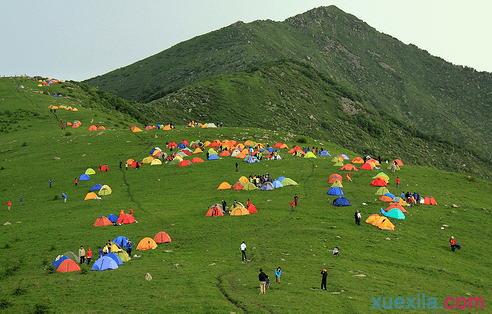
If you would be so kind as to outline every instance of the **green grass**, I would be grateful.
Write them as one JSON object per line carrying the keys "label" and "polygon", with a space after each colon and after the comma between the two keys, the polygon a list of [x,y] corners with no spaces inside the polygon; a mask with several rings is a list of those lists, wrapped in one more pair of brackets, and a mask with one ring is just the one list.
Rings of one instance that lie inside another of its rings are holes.
{"label": "green grass", "polygon": [[[295,137],[256,128],[240,128],[196,129],[179,126],[173,131],[150,130],[135,134],[123,126],[95,132],[88,131],[89,121],[93,118],[102,124],[116,123],[114,115],[81,106],[78,112],[59,110],[57,114],[64,120],[80,120],[84,124],[67,136],[46,110],[49,103],[69,103],[69,99],[54,99],[25,89],[2,95],[2,110],[25,110],[32,113],[9,123],[9,132],[3,132],[0,141],[0,202],[2,206],[0,213],[0,313],[54,312],[71,313],[135,312],[150,313],[295,313],[304,312],[371,313],[372,297],[416,297],[419,292],[435,297],[442,306],[446,297],[483,297],[486,302],[492,298],[489,240],[490,202],[487,196],[492,192],[492,183],[469,175],[444,172],[407,163],[395,174],[383,169],[391,177],[389,192],[414,191],[437,198],[438,206],[411,207],[405,221],[395,221],[396,232],[382,231],[370,225],[355,226],[353,216],[354,210],[362,210],[363,220],[386,204],[377,201],[376,189],[368,184],[377,170],[352,173],[353,182],[344,182],[344,193],[353,206],[342,208],[332,206],[334,197],[327,195],[329,174],[338,172],[329,158],[308,159],[294,158],[282,150],[283,160],[249,164],[239,161],[239,172],[234,171],[236,159],[228,157],[182,168],[168,165],[156,166],[145,165],[139,169],[119,170],[119,161],[130,158],[142,160],[155,145],[163,148],[168,141],[225,139],[265,141],[265,135],[272,146],[277,140],[292,145],[324,147],[333,154],[344,153],[354,159],[355,153],[332,143],[303,136],[307,143],[295,143]],[[52,273],[47,267],[57,255],[70,251],[77,252],[78,246],[91,247],[94,252],[108,240],[123,234],[136,243],[144,237],[152,237],[159,231],[166,231],[174,241],[151,251],[133,251],[140,256],[112,271],[68,273]],[[294,179],[299,185],[270,191],[216,191],[222,181],[234,184],[241,175],[262,174],[267,171],[275,178],[282,175]],[[244,204],[249,197],[260,213],[241,217],[204,217],[209,206],[224,199],[230,204],[236,199]],[[94,228],[92,224],[98,216],[118,213],[133,207],[137,224]],[[260,266],[274,280],[274,269],[279,266],[283,269],[281,285],[273,282],[266,295],[259,296],[258,273]],[[109,184],[114,193],[99,200],[82,201],[94,183]],[[93,175],[91,180],[74,185],[72,181],[89,167],[96,168],[106,162],[112,170]],[[322,268],[329,269],[328,292],[319,290]],[[242,263],[239,248],[241,241],[246,241],[251,262]],[[448,240],[453,234],[463,249],[455,253],[450,252]],[[299,195],[299,205],[292,214],[289,203],[295,194]],[[393,187],[396,175],[402,179],[400,190]],[[16,83],[2,77],[0,83],[15,87]],[[333,257],[330,250],[340,246],[340,257]],[[13,203],[11,211],[5,210],[8,199]],[[61,192],[68,195],[67,203],[62,203]],[[154,280],[147,282],[144,278],[149,272]],[[21,208],[18,203],[20,194],[25,199]],[[54,181],[51,189],[48,184],[49,179]]]}

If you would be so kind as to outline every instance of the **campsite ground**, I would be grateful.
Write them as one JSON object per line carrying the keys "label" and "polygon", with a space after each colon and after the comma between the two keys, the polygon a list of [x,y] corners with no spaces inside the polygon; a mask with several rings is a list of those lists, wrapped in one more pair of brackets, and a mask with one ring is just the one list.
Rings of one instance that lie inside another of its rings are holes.
{"label": "campsite ground", "polygon": [[[193,312],[198,313],[287,313],[306,312],[369,313],[373,304],[372,298],[410,298],[435,297],[439,308],[447,297],[483,297],[486,309],[492,296],[489,241],[490,202],[487,196],[492,193],[492,184],[475,178],[406,164],[395,174],[383,169],[390,177],[389,191],[395,194],[408,191],[434,196],[439,205],[411,207],[406,220],[394,221],[395,232],[384,231],[363,222],[360,228],[354,224],[354,212],[361,209],[363,220],[388,204],[377,201],[376,188],[369,184],[377,170],[352,172],[352,182],[343,182],[343,190],[352,207],[334,207],[331,203],[335,197],[327,195],[329,175],[338,172],[330,157],[311,159],[293,157],[281,150],[282,160],[249,164],[239,161],[239,172],[235,171],[236,158],[228,157],[184,167],[145,165],[139,169],[119,170],[119,161],[144,159],[153,147],[164,147],[168,141],[230,139],[275,143],[279,141],[291,145],[325,147],[332,155],[344,153],[352,159],[356,154],[337,146],[308,139],[306,143],[297,143],[295,138],[265,130],[232,128],[202,129],[179,127],[172,131],[150,130],[138,133],[113,125],[122,123],[109,113],[79,107],[79,112],[58,110],[57,115],[65,121],[81,120],[82,127],[63,131],[47,109],[49,104],[70,104],[70,99],[52,97],[33,92],[37,89],[27,83],[25,89],[17,90],[17,81],[2,78],[0,82],[3,126],[0,149],[1,158],[0,259],[0,312],[11,313],[18,312],[103,313],[110,307],[112,312],[173,313]],[[77,273],[52,273],[47,267],[57,255],[70,251],[77,252],[78,246],[91,247],[94,252],[108,240],[123,235],[136,242],[145,237],[152,237],[159,231],[167,232],[173,241],[150,251],[132,251],[140,256],[111,271],[93,272],[85,266]],[[216,191],[223,180],[233,185],[242,175],[261,174],[268,172],[275,178],[285,176],[293,179],[298,185],[267,191]],[[230,206],[235,199],[245,204],[248,197],[256,206],[259,213],[238,217],[204,217],[209,206],[225,199]],[[138,222],[130,225],[99,227],[91,226],[98,216],[128,212],[131,207]],[[109,185],[114,193],[99,200],[83,201],[85,194],[96,183]],[[265,295],[258,295],[258,270],[261,266],[270,277],[272,286]],[[100,172],[74,186],[73,180],[90,167],[96,169],[107,162],[111,171]],[[328,291],[319,290],[322,268],[328,269]],[[453,234],[463,249],[452,254],[447,240]],[[239,246],[242,241],[247,242],[249,262],[242,262]],[[91,119],[108,126],[108,130],[88,131]],[[274,269],[282,266],[282,284],[274,283]],[[299,205],[292,214],[289,204],[295,194],[299,194]],[[331,250],[337,245],[340,249],[340,257],[332,257]],[[401,179],[401,187],[396,190],[394,182],[397,174]],[[67,203],[62,203],[61,192],[68,195]],[[152,274],[153,281],[145,281],[145,273]],[[7,200],[13,201],[12,209],[7,211]],[[23,196],[23,206],[19,206],[19,195]],[[51,189],[48,184],[49,179],[54,181]]]}

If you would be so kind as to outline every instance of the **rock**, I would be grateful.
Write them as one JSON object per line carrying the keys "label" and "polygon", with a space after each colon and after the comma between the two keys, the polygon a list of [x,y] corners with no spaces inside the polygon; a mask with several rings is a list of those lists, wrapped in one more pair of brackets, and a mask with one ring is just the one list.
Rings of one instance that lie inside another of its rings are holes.
{"label": "rock", "polygon": [[453,204],[452,203],[452,207],[457,208],[459,208],[459,205]]}
{"label": "rock", "polygon": [[353,276],[357,277],[366,277],[366,275],[364,274],[360,274],[356,275]]}
{"label": "rock", "polygon": [[341,237],[340,236],[336,236],[336,238],[340,239]]}
{"label": "rock", "polygon": [[215,263],[211,263],[213,264],[209,264],[209,266],[213,266],[217,264]]}
{"label": "rock", "polygon": [[386,237],[386,240],[392,240],[388,237]]}
{"label": "rock", "polygon": [[62,158],[58,157],[54,157],[54,160],[60,160]]}
{"label": "rock", "polygon": [[152,279],[152,275],[151,277],[150,273],[147,273],[145,276],[145,280],[147,281],[151,281]]}
{"label": "rock", "polygon": [[11,223],[10,222],[6,222],[2,225],[11,225]]}
{"label": "rock", "polygon": [[449,227],[449,225],[443,224],[443,227]]}

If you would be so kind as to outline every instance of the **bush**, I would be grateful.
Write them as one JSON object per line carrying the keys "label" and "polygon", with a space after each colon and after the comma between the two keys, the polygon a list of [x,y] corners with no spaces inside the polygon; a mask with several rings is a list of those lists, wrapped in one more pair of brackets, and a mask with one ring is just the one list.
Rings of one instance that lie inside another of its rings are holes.
{"label": "bush", "polygon": [[51,307],[49,304],[45,303],[39,303],[35,304],[33,313],[37,314],[41,314],[50,313],[51,311]]}
{"label": "bush", "polygon": [[27,293],[27,289],[19,287],[18,287],[14,289],[13,294],[13,295],[20,296],[18,295],[23,295]]}
{"label": "bush", "polygon": [[296,138],[296,142],[305,144],[306,142],[307,144],[307,139],[305,137],[301,136],[301,137]]}
{"label": "bush", "polygon": [[70,136],[73,134],[69,131],[66,131],[64,135],[66,136]]}
{"label": "bush", "polygon": [[46,269],[47,274],[52,274],[57,272],[56,268],[52,265],[49,265]]}
{"label": "bush", "polygon": [[5,309],[10,307],[13,306],[13,303],[6,299],[0,299],[0,309]]}
{"label": "bush", "polygon": [[27,145],[27,142],[23,142],[21,146],[24,147],[28,146]]}

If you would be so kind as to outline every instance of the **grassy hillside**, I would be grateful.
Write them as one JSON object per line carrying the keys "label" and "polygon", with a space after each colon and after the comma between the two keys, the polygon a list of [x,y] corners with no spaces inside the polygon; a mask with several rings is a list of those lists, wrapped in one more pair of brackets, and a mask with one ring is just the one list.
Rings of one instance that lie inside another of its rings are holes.
{"label": "grassy hillside", "polygon": [[[292,145],[324,147],[333,154],[346,153],[351,159],[358,155],[329,141],[262,129],[228,127],[208,129],[177,127],[174,131],[151,130],[133,134],[126,126],[136,122],[125,114],[113,111],[109,114],[63,97],[53,97],[53,89],[73,87],[68,84],[39,89],[29,81],[24,81],[25,89],[15,89],[22,81],[3,77],[0,81],[2,105],[1,119],[9,123],[0,140],[1,167],[0,254],[0,312],[5,313],[103,313],[110,307],[112,312],[179,313],[296,313],[301,312],[322,313],[330,309],[339,313],[371,313],[372,297],[435,297],[440,307],[447,297],[482,297],[485,301],[491,298],[490,254],[483,236],[489,237],[490,203],[484,195],[492,193],[492,183],[471,176],[421,167],[402,159],[405,164],[396,174],[384,169],[390,177],[389,191],[396,194],[408,191],[435,196],[438,206],[409,207],[406,221],[395,221],[395,232],[385,231],[364,223],[358,228],[353,221],[354,210],[362,210],[363,220],[387,205],[377,200],[376,189],[368,184],[378,171],[361,171],[352,173],[353,182],[343,181],[345,195],[352,205],[344,208],[331,205],[334,197],[327,195],[329,175],[338,171],[329,158],[294,158],[282,150],[283,160],[249,164],[239,161],[239,172],[235,171],[236,158],[227,157],[186,167],[145,165],[139,169],[119,170],[119,161],[130,158],[141,160],[156,146],[163,148],[169,141],[229,139],[272,143],[279,141]],[[76,252],[80,245],[96,249],[110,239],[123,235],[136,242],[147,236],[153,237],[159,231],[166,231],[174,240],[151,251],[132,251],[140,256],[112,271],[96,272],[83,265],[83,271],[76,273],[53,273],[47,265],[58,255],[68,251]],[[273,177],[286,176],[296,181],[298,185],[267,191],[216,191],[217,186],[224,181],[234,184],[241,175],[262,174],[268,171]],[[244,203],[250,199],[260,213],[241,217],[204,217],[208,207],[223,199],[230,205],[235,199]],[[137,224],[96,228],[91,225],[98,216],[118,213],[133,208]],[[80,120],[82,127],[63,132],[47,109],[48,104],[78,106],[78,111],[57,110],[57,115],[65,121]],[[283,269],[281,285],[273,282],[266,295],[258,295],[258,270],[261,266],[273,280],[273,270],[279,266]],[[114,193],[99,200],[82,201],[87,192],[95,183],[108,184]],[[74,186],[73,180],[89,167],[96,168],[106,162],[112,169],[107,172],[97,172],[91,179]],[[329,271],[328,291],[319,290],[322,268]],[[246,240],[250,262],[240,262],[240,242]],[[86,129],[91,119],[109,127],[105,130],[91,132]],[[448,240],[453,234],[463,249],[455,253],[450,252]],[[295,194],[299,194],[299,204],[292,214],[289,203]],[[332,257],[331,250],[336,246],[340,247],[340,257]],[[402,179],[401,188],[394,188],[396,175]],[[61,202],[61,192],[68,195],[68,203]],[[153,276],[153,281],[144,281],[146,272]],[[7,212],[6,203],[12,201],[12,209]],[[23,195],[23,206],[19,205],[19,195]],[[8,115],[5,108],[17,114]]]}
{"label": "grassy hillside", "polygon": [[[489,122],[491,117],[491,96],[492,77],[490,73],[476,71],[470,68],[452,65],[439,57],[435,57],[413,45],[406,45],[391,36],[381,33],[355,17],[331,6],[318,8],[279,22],[267,20],[244,23],[240,22],[178,44],[160,53],[104,75],[90,79],[86,83],[112,92],[124,98],[146,102],[157,99],[202,79],[225,73],[243,71],[265,63],[287,58],[309,63],[318,71],[325,74],[362,95],[364,102],[390,114],[419,129],[423,129],[434,135],[447,138],[468,148],[480,151],[490,159],[491,142],[487,140],[492,134]],[[209,111],[219,115],[212,106]]]}

